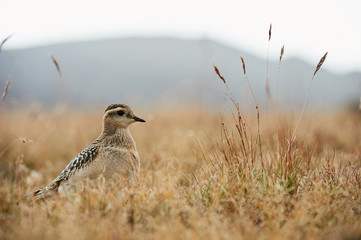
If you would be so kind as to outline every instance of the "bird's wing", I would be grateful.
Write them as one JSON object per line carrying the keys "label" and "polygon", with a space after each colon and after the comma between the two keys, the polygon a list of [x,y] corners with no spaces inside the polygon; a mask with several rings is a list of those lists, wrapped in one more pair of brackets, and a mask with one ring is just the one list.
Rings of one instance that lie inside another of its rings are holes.
{"label": "bird's wing", "polygon": [[76,157],[74,157],[61,173],[49,184],[45,187],[34,192],[34,196],[40,195],[45,192],[49,191],[53,191],[57,190],[62,183],[67,180],[78,171],[88,166],[97,156],[99,152],[99,146],[93,145],[91,145],[78,154]]}

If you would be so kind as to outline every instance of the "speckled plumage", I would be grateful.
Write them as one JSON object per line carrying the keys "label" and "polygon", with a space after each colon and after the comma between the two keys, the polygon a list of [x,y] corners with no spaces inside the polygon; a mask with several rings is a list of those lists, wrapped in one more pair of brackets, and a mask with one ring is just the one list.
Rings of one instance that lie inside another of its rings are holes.
{"label": "speckled plumage", "polygon": [[89,178],[94,179],[101,175],[107,178],[113,177],[115,175],[129,176],[133,180],[136,174],[139,170],[140,166],[139,155],[138,155],[135,142],[130,133],[128,126],[136,121],[145,122],[143,119],[136,117],[131,109],[127,105],[121,104],[111,104],[106,109],[103,118],[103,127],[102,132],[98,138],[89,146],[72,159],[62,172],[49,184],[45,187],[34,192],[34,196],[42,196],[53,192],[57,192],[58,188],[63,184],[69,181]]}

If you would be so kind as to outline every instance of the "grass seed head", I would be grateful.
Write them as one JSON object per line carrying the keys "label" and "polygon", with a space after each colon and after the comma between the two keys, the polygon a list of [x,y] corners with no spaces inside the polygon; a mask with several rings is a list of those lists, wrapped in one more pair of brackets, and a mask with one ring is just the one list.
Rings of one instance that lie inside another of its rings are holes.
{"label": "grass seed head", "polygon": [[280,62],[281,62],[284,52],[284,44],[283,47],[281,49],[280,58]]}
{"label": "grass seed head", "polygon": [[13,35],[10,35],[7,37],[1,42],[0,47],[0,53],[1,51],[1,50],[6,41]]}
{"label": "grass seed head", "polygon": [[10,86],[11,78],[10,76],[6,82],[4,90],[2,96],[2,102],[4,102],[8,92]]}
{"label": "grass seed head", "polygon": [[241,55],[241,59],[243,67],[244,74],[246,74],[245,62],[243,57]]}
{"label": "grass seed head", "polygon": [[323,64],[327,56],[328,52],[326,52],[322,58],[320,60],[313,75],[314,77],[316,74]]}
{"label": "grass seed head", "polygon": [[59,65],[57,61],[53,55],[51,55],[52,60],[54,64],[55,65],[57,70],[60,77],[62,77],[62,73]]}
{"label": "grass seed head", "polygon": [[226,83],[225,79],[224,78],[221,74],[219,70],[218,69],[215,64],[213,64],[214,68],[214,69],[216,73],[223,82]]}
{"label": "grass seed head", "polygon": [[269,42],[271,40],[272,30],[272,24],[270,24],[269,33]]}

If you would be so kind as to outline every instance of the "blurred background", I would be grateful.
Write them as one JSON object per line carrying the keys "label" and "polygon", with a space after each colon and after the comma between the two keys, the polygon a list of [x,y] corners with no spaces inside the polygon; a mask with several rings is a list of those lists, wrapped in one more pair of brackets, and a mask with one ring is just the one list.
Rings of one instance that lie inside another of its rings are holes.
{"label": "blurred background", "polygon": [[[247,75],[261,104],[265,103],[266,97],[265,88],[268,48],[269,58],[270,101],[274,103],[277,95],[278,64],[281,47],[285,44],[285,53],[280,66],[279,85],[279,101],[282,109],[294,108],[299,109],[303,102],[316,65],[325,52],[329,52],[327,59],[314,80],[310,97],[309,108],[330,110],[348,107],[358,108],[361,92],[361,20],[359,13],[361,2],[357,0],[344,1],[324,0],[313,1],[309,0],[295,1],[278,0],[268,1],[215,1],[209,0],[189,1],[142,0],[130,1],[88,1],[2,0],[0,13],[0,40],[10,37],[2,46],[0,54],[0,86],[3,90],[8,78],[12,78],[6,101],[9,106],[28,106],[35,103],[45,109],[69,101],[77,108],[105,107],[109,103],[126,103],[135,107],[200,105],[210,108],[224,107],[226,91],[211,65],[216,65],[241,103],[247,103],[240,55],[245,58]],[[62,71],[63,79],[59,79],[58,73],[50,56],[55,57]],[[268,44],[268,31],[272,22],[272,38]]]}

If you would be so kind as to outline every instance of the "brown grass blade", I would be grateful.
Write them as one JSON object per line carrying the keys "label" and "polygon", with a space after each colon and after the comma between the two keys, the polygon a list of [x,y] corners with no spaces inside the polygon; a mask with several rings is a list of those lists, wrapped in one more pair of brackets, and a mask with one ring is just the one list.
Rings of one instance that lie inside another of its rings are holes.
{"label": "brown grass blade", "polygon": [[221,74],[219,70],[218,69],[215,64],[213,64],[214,68],[214,69],[216,73],[223,82],[226,83],[225,79],[224,78]]}
{"label": "brown grass blade", "polygon": [[[297,123],[294,131],[292,135],[292,137],[290,141],[290,147],[294,141],[296,137],[297,130],[300,124],[300,122],[303,116],[308,100],[312,84],[314,77],[317,72],[321,67],[325,60],[327,56],[328,52],[326,52],[322,58],[320,60],[318,64],[311,80],[309,85],[307,93],[304,104],[302,110],[301,114]],[[289,149],[290,152],[290,148]]]}
{"label": "brown grass blade", "polygon": [[313,75],[314,77],[316,74],[323,64],[327,56],[328,52],[326,52],[322,58],[320,60]]}
{"label": "brown grass blade", "polygon": [[242,56],[240,57],[242,62],[244,74],[246,74],[246,70],[244,58]]}
{"label": "brown grass blade", "polygon": [[74,110],[74,108],[72,102],[71,96],[67,88],[66,83],[64,78],[59,64],[55,57],[52,55],[51,54],[51,58],[57,70],[59,77],[59,78],[64,89],[64,91],[66,95],[68,101],[72,109]]}
{"label": "brown grass blade", "polygon": [[5,43],[12,35],[10,35],[7,37],[1,42],[0,47],[0,53],[2,49],[2,48]]}
{"label": "brown grass blade", "polygon": [[4,102],[8,92],[10,85],[11,81],[11,77],[10,76],[6,82],[4,90],[2,96],[2,102]]}
{"label": "brown grass blade", "polygon": [[59,65],[57,61],[53,55],[51,55],[52,60],[54,64],[55,65],[57,70],[60,77],[62,78],[62,73]]}
{"label": "brown grass blade", "polygon": [[283,47],[281,49],[280,58],[280,62],[281,62],[284,52],[284,46],[285,48],[284,44]]}
{"label": "brown grass blade", "polygon": [[271,22],[269,29],[269,39],[267,49],[267,53],[266,70],[266,82],[265,86],[266,96],[266,105],[267,123],[267,132],[269,128],[269,99],[271,98],[271,94],[269,82],[269,52],[270,42],[272,34],[272,24]]}
{"label": "brown grass blade", "polygon": [[280,155],[279,154],[280,145],[279,138],[279,111],[278,113],[279,107],[279,88],[280,70],[282,58],[284,54],[284,46],[285,48],[284,44],[281,49],[281,51],[278,66],[277,83],[276,103],[276,120],[277,138],[277,159]]}

